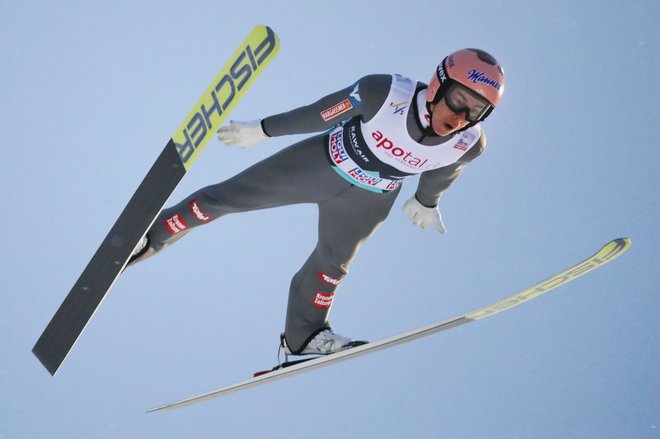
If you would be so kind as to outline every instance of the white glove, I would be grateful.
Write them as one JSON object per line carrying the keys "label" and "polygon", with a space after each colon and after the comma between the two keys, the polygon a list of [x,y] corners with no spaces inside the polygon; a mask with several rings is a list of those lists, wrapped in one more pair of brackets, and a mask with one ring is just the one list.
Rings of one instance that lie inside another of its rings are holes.
{"label": "white glove", "polygon": [[439,233],[445,234],[446,232],[439,209],[438,207],[426,207],[419,202],[414,195],[404,204],[404,205],[402,210],[414,224],[424,229],[432,224],[436,229]]}
{"label": "white glove", "polygon": [[260,120],[256,120],[243,122],[231,120],[229,125],[223,126],[218,129],[217,134],[218,139],[229,146],[236,145],[245,148],[261,142],[269,138],[263,131]]}

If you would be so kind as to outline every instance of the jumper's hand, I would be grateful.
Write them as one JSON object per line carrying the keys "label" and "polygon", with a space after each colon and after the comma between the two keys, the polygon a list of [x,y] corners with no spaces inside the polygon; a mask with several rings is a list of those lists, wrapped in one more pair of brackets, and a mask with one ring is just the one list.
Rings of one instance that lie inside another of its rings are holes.
{"label": "jumper's hand", "polygon": [[269,137],[263,131],[260,120],[256,120],[243,122],[231,120],[229,125],[223,126],[218,129],[217,134],[218,139],[229,146],[237,145],[243,148],[249,147],[265,140]]}
{"label": "jumper's hand", "polygon": [[438,207],[427,207],[423,205],[413,196],[405,203],[402,210],[414,224],[424,229],[432,224],[436,229],[439,233],[445,234],[446,232],[439,209]]}

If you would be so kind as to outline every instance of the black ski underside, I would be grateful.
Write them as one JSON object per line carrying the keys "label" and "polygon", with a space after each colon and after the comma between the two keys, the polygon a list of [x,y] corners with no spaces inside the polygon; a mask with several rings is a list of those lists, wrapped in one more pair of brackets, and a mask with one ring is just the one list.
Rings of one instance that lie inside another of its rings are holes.
{"label": "black ski underside", "polygon": [[186,172],[173,141],[171,139],[149,171],[104,240],[36,343],[32,351],[51,374],[54,375],[107,293],[126,264],[135,246],[149,228]]}

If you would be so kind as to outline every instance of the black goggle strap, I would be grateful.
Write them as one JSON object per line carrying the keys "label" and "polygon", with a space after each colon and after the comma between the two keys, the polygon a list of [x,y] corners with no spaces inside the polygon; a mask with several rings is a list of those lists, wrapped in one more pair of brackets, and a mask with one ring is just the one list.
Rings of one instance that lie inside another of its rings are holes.
{"label": "black goggle strap", "polygon": [[440,86],[432,102],[433,105],[436,105],[444,96],[445,91],[447,88],[449,79],[446,75],[445,71],[446,73],[445,67],[446,57],[438,66],[436,70],[436,75],[439,82]]}

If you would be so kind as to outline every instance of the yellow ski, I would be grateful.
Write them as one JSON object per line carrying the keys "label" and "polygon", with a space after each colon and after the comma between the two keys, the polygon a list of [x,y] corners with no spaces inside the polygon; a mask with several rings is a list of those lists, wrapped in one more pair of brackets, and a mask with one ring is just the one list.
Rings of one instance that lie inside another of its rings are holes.
{"label": "yellow ski", "polygon": [[443,321],[419,328],[378,341],[365,344],[329,355],[301,361],[294,361],[278,366],[269,372],[259,374],[255,377],[242,382],[182,400],[150,409],[148,412],[178,408],[252,387],[350,359],[373,352],[401,344],[505,311],[550,291],[598,268],[621,255],[630,247],[631,241],[626,238],[612,240],[591,257],[521,292],[505,298],[483,308]]}

